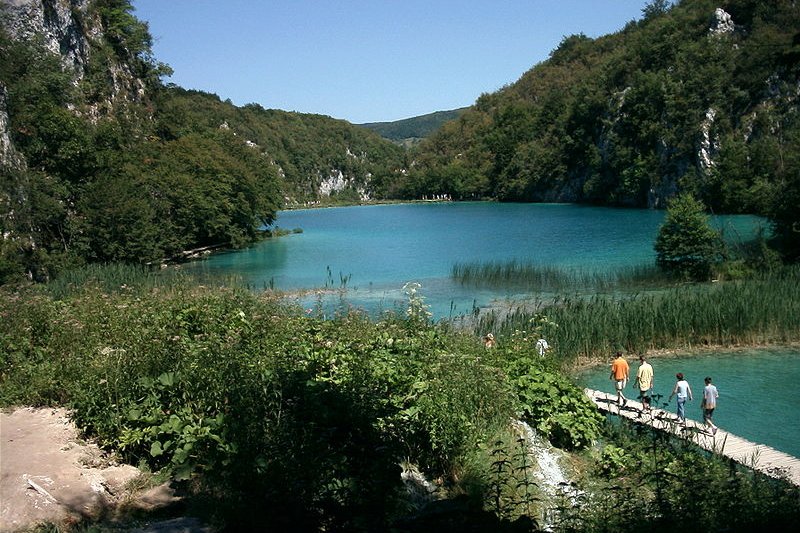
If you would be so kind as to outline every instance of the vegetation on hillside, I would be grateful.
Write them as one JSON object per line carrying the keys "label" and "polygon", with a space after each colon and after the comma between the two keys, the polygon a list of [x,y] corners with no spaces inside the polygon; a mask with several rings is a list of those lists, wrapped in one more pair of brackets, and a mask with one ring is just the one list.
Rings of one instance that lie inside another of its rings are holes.
{"label": "vegetation on hillside", "polygon": [[[665,201],[679,191],[691,192],[715,212],[756,213],[770,217],[789,257],[800,254],[800,237],[797,205],[800,170],[800,120],[796,90],[800,68],[800,10],[790,0],[684,0],[669,8],[668,2],[651,2],[642,20],[629,22],[621,32],[593,39],[582,35],[566,36],[547,61],[538,64],[511,85],[495,93],[482,95],[473,106],[423,142],[414,156],[414,166],[401,187],[406,198],[445,193],[457,198],[491,197],[509,201],[572,201],[619,205],[665,207]],[[711,32],[717,25],[717,7],[730,14],[736,28],[729,32]]]}
{"label": "vegetation on hillside", "polygon": [[361,124],[357,125],[374,131],[383,137],[405,146],[413,146],[441,127],[445,122],[456,119],[467,107],[448,111],[439,111],[423,115],[390,122],[379,122]]}
{"label": "vegetation on hillside", "polygon": [[[689,191],[715,212],[755,212],[775,221],[775,240],[790,260],[799,254],[800,129],[795,92],[798,72],[798,12],[788,0],[727,0],[720,6],[708,0],[685,0],[670,9],[667,2],[651,2],[641,19],[617,33],[593,40],[581,35],[566,37],[548,59],[499,92],[485,95],[410,153],[359,127],[325,117],[264,109],[256,103],[238,107],[213,95],[162,84],[159,78],[170,70],[152,57],[148,27],[132,15],[128,0],[96,0],[85,13],[74,11],[85,34],[97,23],[102,31],[89,40],[92,50],[80,81],[35,40],[17,42],[0,32],[0,73],[11,141],[25,162],[6,161],[0,186],[3,211],[0,250],[0,282],[21,277],[43,280],[69,265],[100,261],[148,262],[170,257],[190,248],[209,246],[238,247],[253,242],[283,204],[300,205],[326,198],[341,202],[448,194],[456,199],[489,197],[516,201],[564,200],[630,205],[660,205],[679,191]],[[716,6],[725,9],[737,25],[731,33],[710,33]],[[440,120],[440,113],[421,118]]]}
{"label": "vegetation on hillside", "polygon": [[0,96],[8,115],[10,140],[20,157],[4,160],[0,188],[0,283],[23,278],[45,280],[71,265],[104,261],[150,262],[172,257],[187,249],[210,246],[239,247],[255,242],[281,206],[332,196],[353,204],[365,197],[392,197],[394,177],[405,164],[403,150],[373,133],[328,117],[266,110],[254,103],[240,108],[213,95],[162,84],[159,78],[170,70],[153,59],[147,25],[134,18],[128,0],[96,0],[85,11],[73,10],[75,22],[93,47],[80,78],[37,39],[14,40],[0,26]]}
{"label": "vegetation on hillside", "polygon": [[156,103],[157,134],[167,139],[180,137],[189,133],[199,133],[221,129],[229,131],[263,155],[267,163],[282,176],[282,193],[289,206],[319,199],[323,182],[337,179],[340,171],[343,183],[329,193],[333,196],[342,196],[353,204],[365,198],[387,198],[393,195],[393,183],[404,166],[406,154],[401,148],[383,140],[377,135],[343,121],[324,116],[265,109],[256,103],[238,107],[211,94],[182,89],[171,84],[159,93]]}

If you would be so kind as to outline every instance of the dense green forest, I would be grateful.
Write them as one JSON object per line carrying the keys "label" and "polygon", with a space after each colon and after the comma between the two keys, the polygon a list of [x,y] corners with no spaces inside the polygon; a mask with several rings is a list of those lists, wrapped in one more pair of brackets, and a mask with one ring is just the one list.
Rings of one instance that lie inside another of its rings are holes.
{"label": "dense green forest", "polygon": [[267,159],[265,164],[274,168],[281,177],[281,192],[287,206],[320,199],[322,182],[335,180],[341,172],[344,188],[333,188],[328,192],[354,204],[363,199],[382,198],[394,195],[393,184],[405,164],[406,153],[400,148],[382,139],[375,133],[353,126],[347,122],[320,115],[304,114],[264,108],[254,103],[238,107],[211,94],[195,91],[187,91],[171,84],[159,91],[155,104],[155,116],[158,126],[157,135],[167,139],[223,129],[242,139]]}
{"label": "dense green forest", "polygon": [[[130,2],[123,0],[95,0],[84,9],[66,11],[67,21],[78,35],[85,35],[88,51],[78,65],[65,65],[63,59],[49,51],[41,34],[28,39],[13,39],[11,23],[0,27],[0,112],[8,117],[0,197],[1,206],[0,282],[26,276],[40,281],[71,265],[111,261],[150,262],[172,257],[184,250],[210,246],[238,247],[252,243],[273,220],[278,208],[328,198],[351,203],[392,194],[394,177],[405,164],[403,150],[374,133],[328,117],[267,110],[256,104],[237,107],[210,94],[164,85],[160,79],[170,69],[153,58],[147,25],[133,17]],[[45,3],[56,13],[59,3]],[[20,24],[34,26],[34,21],[22,20]],[[73,44],[77,58],[82,47]],[[14,20],[5,10],[3,20]]]}
{"label": "dense green forest", "polygon": [[[86,42],[82,60],[70,65],[48,51],[42,36],[17,40],[10,25],[0,30],[0,115],[7,115],[3,155],[0,281],[20,277],[46,279],[65,266],[101,261],[149,262],[171,257],[185,250],[209,246],[238,247],[255,241],[280,207],[322,202],[354,203],[377,199],[412,199],[446,193],[456,199],[494,198],[503,201],[559,201],[661,207],[678,192],[690,192],[715,212],[744,212],[765,215],[773,221],[777,241],[790,259],[800,254],[800,159],[800,123],[796,99],[800,56],[800,12],[792,1],[711,0],[653,1],[620,32],[594,39],[581,35],[566,36],[550,57],[504,89],[481,97],[414,148],[406,150],[361,127],[327,117],[270,110],[254,103],[238,107],[213,95],[162,83],[170,68],[154,59],[147,25],[134,17],[128,0],[96,0],[65,15]],[[436,113],[387,125],[396,135],[427,134],[446,117]]]}
{"label": "dense green forest", "polygon": [[495,93],[481,95],[474,106],[425,140],[414,155],[414,164],[401,189],[407,199],[433,193],[449,193],[455,198],[490,197],[507,201],[562,201],[664,208],[667,199],[679,191],[692,192],[715,212],[758,213],[772,218],[789,254],[796,256],[800,250],[800,158],[800,116],[797,112],[797,88],[800,71],[800,8],[791,0],[684,0],[673,6],[664,1],[650,2],[640,20],[632,21],[617,33],[593,39],[581,34],[565,37],[547,60],[533,67],[516,82]]}

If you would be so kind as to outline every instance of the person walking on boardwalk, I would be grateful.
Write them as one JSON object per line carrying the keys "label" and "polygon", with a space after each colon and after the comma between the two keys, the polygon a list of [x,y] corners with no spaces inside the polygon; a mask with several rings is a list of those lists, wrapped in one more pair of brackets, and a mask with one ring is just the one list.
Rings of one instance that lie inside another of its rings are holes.
{"label": "person walking on boardwalk", "polygon": [[686,420],[685,411],[685,404],[687,400],[691,401],[693,400],[693,396],[691,388],[688,382],[684,379],[684,375],[681,373],[677,373],[676,376],[677,380],[669,399],[670,402],[673,396],[677,396],[677,415],[680,422],[685,424]]}
{"label": "person walking on boardwalk", "polygon": [[619,350],[616,354],[616,358],[612,361],[610,379],[614,380],[617,393],[617,404],[623,407],[627,404],[627,398],[623,395],[623,390],[626,386],[629,375],[629,365]]}
{"label": "person walking on boardwalk", "polygon": [[705,424],[711,428],[711,434],[715,435],[718,429],[714,424],[712,420],[713,413],[716,407],[716,401],[719,395],[716,386],[712,384],[712,380],[711,377],[705,377],[704,381],[705,385],[703,393],[702,407],[704,420]]}
{"label": "person walking on boardwalk", "polygon": [[650,411],[650,397],[654,382],[654,372],[652,367],[646,360],[644,355],[639,356],[640,364],[636,376],[636,384],[638,384],[640,396],[644,411]]}

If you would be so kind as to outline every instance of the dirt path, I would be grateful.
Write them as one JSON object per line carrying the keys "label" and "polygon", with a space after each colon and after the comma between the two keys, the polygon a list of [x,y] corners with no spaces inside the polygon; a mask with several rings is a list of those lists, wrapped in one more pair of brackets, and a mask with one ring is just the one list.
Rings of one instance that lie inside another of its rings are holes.
{"label": "dirt path", "polygon": [[[79,439],[76,429],[63,409],[44,409],[20,408],[0,413],[0,531],[7,532],[25,530],[40,522],[49,522],[61,525],[72,524],[87,518],[92,519],[124,502],[129,504],[133,496],[132,481],[140,478],[141,472],[133,466],[117,464],[95,445]],[[143,506],[169,504],[174,497],[166,486],[135,495]]]}

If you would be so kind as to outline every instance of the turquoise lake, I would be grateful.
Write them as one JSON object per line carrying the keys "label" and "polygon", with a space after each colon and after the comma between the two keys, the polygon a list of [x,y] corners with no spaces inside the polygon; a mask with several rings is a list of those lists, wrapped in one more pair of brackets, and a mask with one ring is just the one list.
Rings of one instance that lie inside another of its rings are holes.
{"label": "turquoise lake", "polygon": [[[570,268],[581,268],[601,271],[631,265],[652,264],[655,256],[652,246],[664,216],[664,211],[640,209],[620,209],[562,204],[513,204],[485,202],[459,202],[363,206],[287,211],[279,212],[276,225],[284,229],[302,228],[303,232],[263,242],[249,249],[216,255],[187,267],[214,273],[234,273],[254,288],[272,287],[281,290],[342,287],[342,278],[347,278],[347,302],[374,313],[394,309],[406,300],[401,288],[407,282],[417,282],[436,319],[470,313],[474,307],[484,308],[522,299],[533,295],[462,287],[450,279],[450,272],[455,263],[516,261]],[[763,221],[751,216],[714,217],[713,224],[733,240],[752,235]],[[305,306],[313,305],[313,296],[300,301]]]}
{"label": "turquoise lake", "polygon": [[[249,249],[213,255],[209,259],[185,265],[187,269],[220,274],[234,274],[257,290],[268,286],[287,291],[319,288],[338,289],[344,286],[346,291],[325,291],[322,296],[305,296],[297,299],[304,307],[344,300],[373,314],[402,307],[406,299],[401,289],[406,282],[418,282],[436,320],[471,313],[473,309],[507,305],[536,295],[461,287],[449,277],[454,263],[515,261],[602,271],[630,265],[652,264],[655,256],[652,246],[665,212],[556,204],[509,204],[469,202],[363,206],[289,211],[280,212],[275,225],[285,229],[301,228],[303,232],[265,241]],[[794,387],[800,382],[800,351],[777,349],[652,360],[656,375],[656,392],[669,394],[677,371],[686,374],[696,394],[701,392],[703,376],[711,375],[721,394],[716,419],[718,425],[741,436],[800,457],[800,418],[794,412],[794,401],[800,398]],[[723,231],[729,240],[742,240],[755,233],[763,221],[749,216],[713,217],[712,224]],[[584,384],[611,392],[606,367],[583,375]],[[688,407],[690,418],[701,418],[698,399]],[[630,359],[633,372],[639,360]]]}

